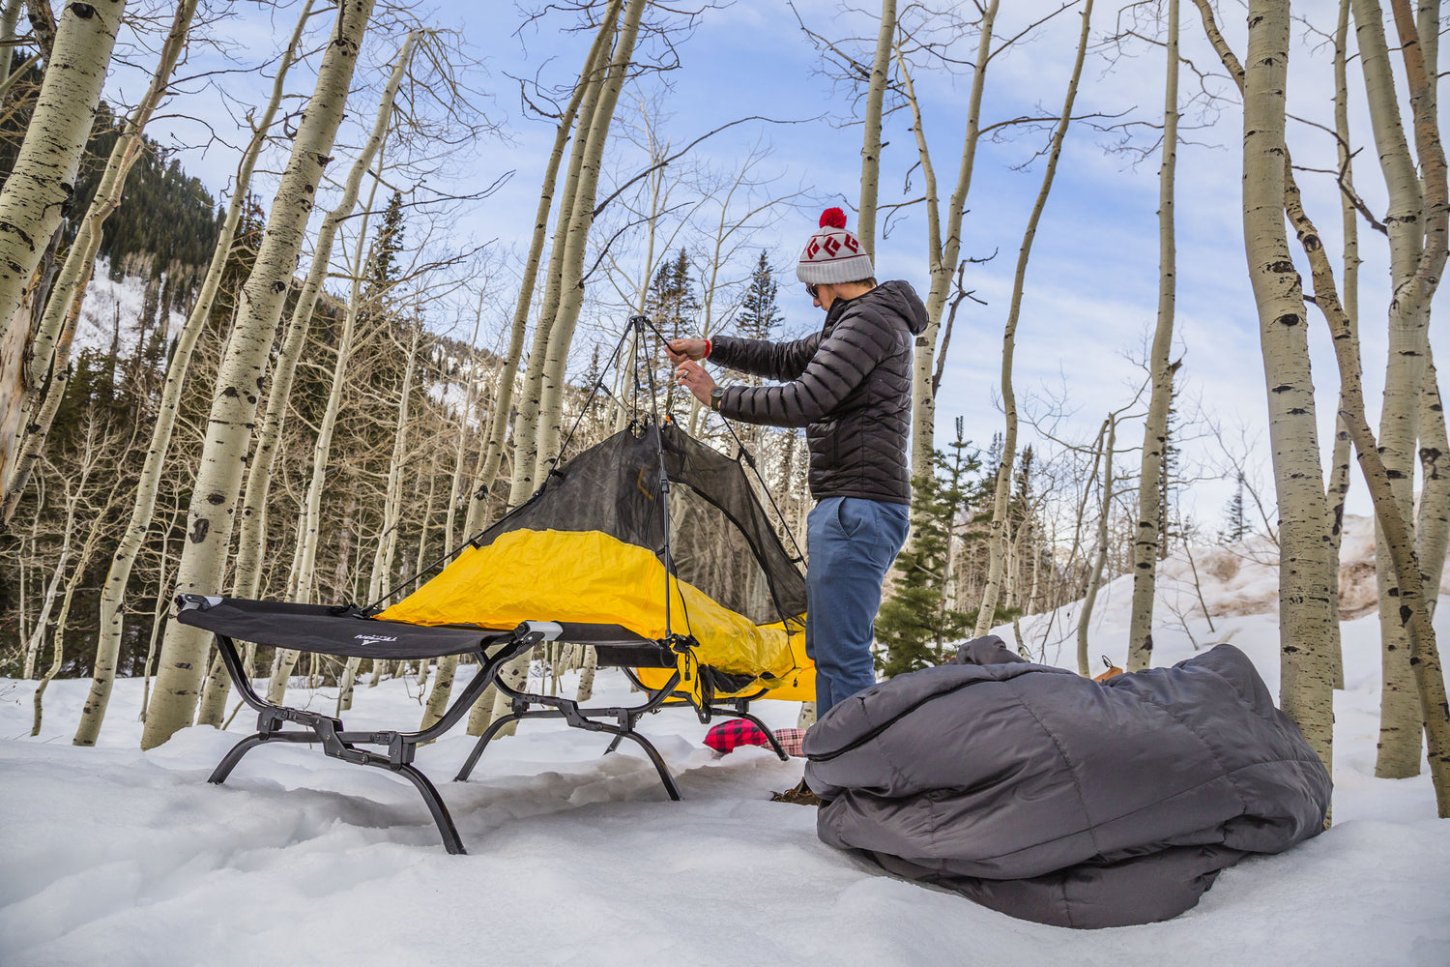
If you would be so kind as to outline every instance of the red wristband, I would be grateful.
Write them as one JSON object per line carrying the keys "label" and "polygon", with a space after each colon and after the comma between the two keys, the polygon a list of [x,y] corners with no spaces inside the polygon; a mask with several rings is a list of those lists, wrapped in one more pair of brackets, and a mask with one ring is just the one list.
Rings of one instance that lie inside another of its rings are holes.
{"label": "red wristband", "polygon": [[710,356],[712,349],[712,342],[709,338],[705,338],[705,350],[702,359],[707,358]]}

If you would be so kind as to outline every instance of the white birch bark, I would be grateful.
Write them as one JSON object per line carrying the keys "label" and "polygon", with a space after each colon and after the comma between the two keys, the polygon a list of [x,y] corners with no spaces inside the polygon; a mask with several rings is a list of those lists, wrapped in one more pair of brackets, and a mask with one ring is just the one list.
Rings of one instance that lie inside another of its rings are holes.
{"label": "white birch bark", "polygon": [[1052,187],[1063,143],[1069,126],[1086,52],[1094,0],[1086,0],[1081,14],[1082,24],[1076,55],[1059,119],[1052,135],[1042,184],[1027,225],[1016,266],[1013,291],[1004,330],[1001,370],[1001,393],[1006,422],[1002,454],[995,483],[993,511],[988,539],[989,551],[988,575],[976,624],[975,636],[984,635],[990,630],[1001,592],[1006,553],[1006,529],[1011,479],[1017,440],[1018,420],[1012,378],[1016,327],[1020,314],[1028,262],[1037,227]]}
{"label": "white birch bark", "polygon": [[[29,364],[32,410],[39,404],[39,412],[25,420],[24,434],[15,463],[5,480],[0,522],[9,523],[49,432],[64,384],[61,376],[69,366],[69,342],[58,339],[63,328],[74,325],[82,310],[94,264],[103,238],[103,225],[120,204],[129,173],[145,149],[142,135],[170,85],[172,72],[186,44],[198,0],[180,0],[149,85],[125,123],[124,131],[115,143],[101,175],[96,194],[83,217],[63,265],[53,283],[31,345]],[[51,375],[42,404],[40,394],[47,373]]]}
{"label": "white birch bark", "polygon": [[[91,510],[91,524],[66,584],[65,591],[53,634],[53,658],[50,666],[37,685],[33,699],[33,719],[31,736],[39,736],[43,714],[43,697],[50,682],[61,669],[64,649],[64,638],[74,597],[101,536],[105,533],[107,512],[112,504],[119,485],[119,481],[113,484],[105,507]],[[84,489],[84,477],[82,485],[76,489],[78,495]]]}
{"label": "white birch bark", "polygon": [[[1412,283],[1424,244],[1424,197],[1405,134],[1378,0],[1353,0],[1356,34],[1374,138],[1390,201],[1384,220],[1389,233],[1393,295],[1389,315],[1389,347],[1378,439],[1383,459],[1392,478],[1401,516],[1408,514],[1412,505],[1419,393],[1422,382],[1428,307],[1417,302]],[[1421,716],[1409,661],[1406,634],[1397,612],[1398,590],[1383,533],[1377,533],[1377,576],[1383,644],[1382,661],[1381,725],[1375,774],[1389,779],[1418,773]]]}
{"label": "white birch bark", "polygon": [[45,634],[65,570],[72,552],[71,545],[75,521],[74,503],[69,501],[62,539],[62,544],[55,568],[41,597],[39,610],[34,627],[25,647],[22,677],[28,680],[34,676],[36,662],[45,639]]}
{"label": "white birch bark", "polygon": [[[529,309],[564,147],[572,124],[574,142],[560,197],[543,298],[526,369],[523,393],[513,424],[514,463],[508,506],[517,506],[533,491],[543,376],[550,330],[558,310],[565,241],[570,223],[590,128],[604,82],[606,60],[623,0],[611,0],[582,69],[568,108],[558,126],[537,209],[528,265],[512,322],[508,356],[500,373],[494,411],[482,467],[477,475],[466,528],[470,537],[483,528],[488,492],[501,465]],[[494,716],[499,693],[491,685],[473,706],[466,729],[469,735],[481,735]],[[524,654],[502,670],[515,683],[520,666],[526,673],[528,657]],[[446,703],[447,695],[439,695],[439,701]]]}
{"label": "white birch bark", "polygon": [[[421,323],[414,328],[407,355],[383,505],[382,527],[375,549],[369,579],[368,602],[380,600],[391,581],[401,519],[404,465],[407,454],[407,434],[413,383],[422,328]],[[346,663],[338,698],[338,714],[351,708],[353,687],[362,658],[352,657]],[[432,510],[432,475],[423,524],[423,538],[420,544],[420,560],[422,548],[426,543],[428,517]]]}
{"label": "white birch bark", "polygon": [[[1352,437],[1376,512],[1376,518],[1389,554],[1398,590],[1398,617],[1405,632],[1429,753],[1430,769],[1440,817],[1450,819],[1450,710],[1435,631],[1430,618],[1436,589],[1426,583],[1414,542],[1413,521],[1402,514],[1394,493],[1394,483],[1365,417],[1358,348],[1350,320],[1339,303],[1331,268],[1315,228],[1304,211],[1287,156],[1284,165],[1288,187],[1285,206],[1312,266],[1317,301],[1332,332],[1343,387],[1341,417]],[[1443,422],[1431,419],[1435,432],[1443,438]],[[1434,568],[1443,564],[1443,539]]]}
{"label": "white birch bark", "polygon": [[[96,665],[92,685],[74,741],[78,745],[93,745],[102,725],[114,675],[124,620],[124,596],[130,573],[150,525],[192,353],[210,315],[230,256],[255,165],[284,95],[286,77],[298,58],[299,47],[315,0],[306,0],[273,80],[271,94],[258,119],[250,121],[253,131],[233,179],[233,189],[214,250],[193,307],[178,335],[168,365],[157,416],[137,486],[132,511],[102,588]],[[197,721],[204,724],[219,724],[226,690],[213,681],[226,675],[217,658],[210,671]],[[254,597],[255,588],[239,582],[239,595]]]}
{"label": "white birch bark", "polygon": [[981,132],[981,106],[992,52],[991,47],[999,0],[990,0],[983,11],[967,109],[966,131],[957,180],[942,224],[935,175],[930,160],[920,107],[899,49],[898,58],[913,115],[915,132],[926,191],[928,230],[928,252],[931,282],[926,304],[929,322],[926,329],[917,336],[913,364],[912,444],[911,463],[913,476],[931,472],[934,441],[935,399],[933,380],[941,323],[961,249],[961,227],[973,175],[976,154]]}
{"label": "white birch bark", "polygon": [[1416,528],[1418,554],[1426,595],[1426,603],[1432,614],[1437,604],[1450,535],[1450,442],[1447,438],[1446,421],[1435,368],[1432,356],[1427,356],[1425,381],[1420,402],[1420,456],[1423,484]]}
{"label": "white birch bark", "polygon": [[[299,255],[313,199],[340,122],[373,0],[340,0],[336,30],[330,36],[318,75],[317,87],[300,120],[291,155],[284,170],[253,269],[242,288],[238,318],[220,366],[199,469],[188,514],[188,539],[178,570],[178,591],[215,594],[221,583],[247,447],[259,399],[267,358]],[[195,709],[207,651],[207,635],[171,621],[162,643],[161,664],[142,739],[143,748],[154,748],[190,722]]]}
{"label": "white birch bark", "polygon": [[[1112,463],[1116,439],[1116,414],[1110,414],[1100,429],[1093,451],[1093,461],[1089,479],[1096,478],[1099,462],[1107,462],[1103,474],[1103,495],[1100,505],[1096,537],[1097,547],[1088,575],[1077,624],[1077,657],[1079,673],[1085,677],[1092,677],[1089,653],[1089,637],[1090,623],[1106,562],[1108,550],[1108,530],[1113,482],[1113,470]],[[1091,486],[1084,488],[1083,500],[1079,508],[1077,524],[1081,527],[1083,513]]]}
{"label": "white birch bark", "polygon": [[623,0],[613,0],[603,19],[580,76],[584,92],[574,124],[574,141],[562,189],[546,276],[544,296],[529,353],[520,402],[513,426],[514,464],[508,506],[517,506],[535,490],[535,467],[538,460],[539,427],[542,405],[544,372],[551,332],[561,304],[565,253],[591,128],[604,85],[609,48]]}
{"label": "white birch bark", "polygon": [[16,29],[22,6],[22,0],[5,0],[3,9],[0,9],[0,56],[0,83],[0,92],[4,91],[11,78],[11,61],[14,48],[9,44],[17,38]]}
{"label": "white birch bark", "polygon": [[[255,597],[266,547],[265,516],[279,443],[286,421],[296,368],[306,344],[314,312],[330,269],[333,250],[340,226],[354,214],[363,180],[386,140],[398,91],[406,75],[422,31],[412,31],[406,36],[381,95],[372,129],[343,184],[343,196],[323,220],[314,245],[309,271],[290,318],[271,379],[266,409],[252,457],[240,512],[240,527],[234,583],[238,597]],[[227,678],[220,678],[224,690]]]}
{"label": "white birch bark", "polygon": [[1286,155],[1284,139],[1289,22],[1288,6],[1267,0],[1250,0],[1249,43],[1244,94],[1244,230],[1250,276],[1258,308],[1270,420],[1270,439],[1280,518],[1280,578],[1281,704],[1327,767],[1332,770],[1332,654],[1338,625],[1329,588],[1330,577],[1325,528],[1328,512],[1321,468],[1302,288],[1290,256],[1284,220]]}
{"label": "white birch bark", "polygon": [[[94,3],[71,1],[63,7],[38,98],[14,165],[0,188],[0,321],[7,329],[0,333],[0,345],[9,341],[4,337],[10,326],[27,324],[18,313],[24,293],[50,239],[59,228],[65,206],[73,194],[77,170],[92,126],[127,0],[100,0]],[[17,400],[5,399],[6,410],[18,404]],[[0,475],[9,475],[9,467],[0,467]],[[11,422],[0,418],[0,426]]]}
{"label": "white birch bark", "polygon": [[[1337,420],[1327,496],[1330,506],[1330,589],[1335,598],[1334,607],[1338,615],[1338,578],[1345,507],[1350,486],[1352,453],[1351,436],[1341,416]],[[1347,60],[1351,0],[1341,0],[1334,42],[1333,68],[1335,80],[1334,110],[1341,178],[1345,186],[1353,186],[1348,106]],[[1358,277],[1360,261],[1358,250],[1358,214],[1352,199],[1341,191],[1342,253],[1342,301],[1351,335],[1356,342],[1355,357],[1359,359],[1358,338]],[[1337,649],[1334,669],[1336,690],[1344,687],[1342,649]],[[1341,393],[1340,410],[1346,407]]]}
{"label": "white birch bark", "polygon": [[534,474],[536,486],[557,461],[562,432],[562,408],[568,358],[584,295],[584,272],[589,233],[593,220],[602,161],[619,95],[632,60],[638,28],[647,0],[628,0],[611,61],[590,124],[563,252],[559,309],[549,330],[542,382]]}
{"label": "white birch bark", "polygon": [[[321,529],[321,507],[327,479],[331,447],[345,386],[347,369],[354,351],[359,318],[364,309],[362,284],[371,211],[375,200],[379,178],[374,178],[365,211],[360,223],[351,266],[352,284],[337,348],[328,396],[314,442],[310,477],[300,514],[296,549],[290,571],[286,597],[288,601],[310,602],[313,598],[317,552]],[[276,653],[267,691],[268,701],[280,704],[300,653],[295,650],[279,648]],[[375,661],[374,681],[379,677],[379,664]]]}
{"label": "white birch bark", "polygon": [[1159,224],[1160,246],[1158,311],[1149,362],[1152,384],[1141,455],[1136,520],[1133,542],[1133,582],[1127,671],[1138,671],[1151,665],[1157,563],[1164,536],[1159,529],[1163,475],[1163,454],[1167,445],[1168,421],[1173,391],[1173,374],[1170,361],[1174,324],[1176,280],[1176,247],[1174,205],[1178,112],[1179,44],[1179,1],[1168,0],[1166,11],[1166,69],[1162,159],[1159,182]]}
{"label": "white birch bark", "polygon": [[[634,44],[646,0],[628,0],[608,68],[593,79],[585,102],[594,101],[589,112],[581,111],[574,157],[578,160],[577,179],[567,209],[567,224],[563,205],[560,214],[562,247],[556,246],[557,262],[551,266],[551,284],[556,285],[557,308],[552,312],[547,294],[529,363],[530,378],[541,349],[543,353],[537,383],[526,377],[524,398],[515,427],[515,465],[510,505],[516,505],[538,486],[556,458],[561,434],[562,397],[568,356],[583,297],[583,270],[603,154],[619,93],[632,56]],[[500,671],[500,678],[516,689],[525,686],[532,652],[526,652],[508,662]],[[494,695],[491,718],[505,714],[510,702],[501,692]],[[534,429],[531,446],[521,435],[531,421]],[[507,737],[516,730],[512,722],[496,734]],[[482,718],[482,699],[469,728]],[[533,456],[532,472],[528,468],[530,450]],[[537,409],[529,412],[533,399],[537,399]]]}
{"label": "white birch bark", "polygon": [[[1392,481],[1401,518],[1413,527],[1413,482],[1430,302],[1444,268],[1446,249],[1446,217],[1445,160],[1435,115],[1434,64],[1426,58],[1437,54],[1437,45],[1422,48],[1408,0],[1392,0],[1391,4],[1406,72],[1421,182],[1403,130],[1378,0],[1355,0],[1356,30],[1375,137],[1390,197],[1390,209],[1385,219],[1391,241],[1391,279],[1394,290],[1389,316],[1389,348],[1379,445]],[[1381,626],[1384,638],[1381,727],[1376,775],[1397,778],[1418,772],[1420,723],[1429,710],[1419,708],[1421,671],[1412,665],[1406,625],[1397,608],[1402,589],[1396,585],[1383,527],[1377,539]]]}
{"label": "white birch bark", "polygon": [[[597,91],[600,68],[620,2],[614,0],[594,40],[568,104],[556,128],[555,140],[546,166],[521,285],[510,327],[510,343],[501,371],[482,464],[475,478],[465,528],[470,538],[484,526],[483,517],[487,507],[486,488],[491,487],[501,464],[523,347],[560,168],[569,136],[578,117],[583,131],[583,118],[592,117],[592,104],[586,96],[589,91]],[[530,371],[537,357],[540,376],[547,337],[547,321],[552,321],[547,292],[544,309],[540,314],[534,349],[530,356]],[[568,225],[563,212],[571,202],[579,167],[573,160],[564,187],[559,226]],[[577,134],[573,158],[582,164],[581,136]],[[520,446],[519,431],[531,428],[516,426],[515,443]],[[557,250],[550,262],[560,258]],[[557,305],[557,287],[552,297]],[[534,411],[537,415],[537,399],[535,395]],[[538,342],[540,332],[545,342]]]}
{"label": "white birch bark", "polygon": [[[476,350],[479,329],[482,319],[483,297],[480,293],[479,304],[466,362],[465,398],[455,442],[454,459],[444,525],[444,552],[450,555],[457,543],[472,536],[466,525],[469,511],[473,502],[472,495],[464,495],[465,475],[469,440],[475,437],[473,419],[478,416],[480,429],[482,425],[479,399],[482,376],[479,371],[480,357]],[[459,509],[464,511],[464,532],[461,536],[457,531]],[[483,461],[479,459],[475,465],[481,467]],[[467,503],[467,507],[460,507],[460,503]]]}
{"label": "white birch bark", "polygon": [[875,260],[876,223],[882,142],[882,115],[897,19],[896,0],[882,0],[880,26],[867,91],[861,154],[860,198],[857,221],[857,235],[867,255]]}
{"label": "white birch bark", "polygon": [[[16,448],[11,452],[15,457],[10,477],[6,482],[0,504],[0,531],[6,529],[20,501],[34,467],[40,460],[44,439],[64,398],[67,384],[72,374],[70,365],[63,365],[48,374],[38,411],[24,415],[22,428]],[[57,361],[68,360],[82,306],[79,300],[74,300],[57,322],[58,327],[52,349]],[[94,261],[81,266],[79,278],[74,280],[82,289],[89,285]],[[37,379],[32,385],[39,387],[41,381]]]}

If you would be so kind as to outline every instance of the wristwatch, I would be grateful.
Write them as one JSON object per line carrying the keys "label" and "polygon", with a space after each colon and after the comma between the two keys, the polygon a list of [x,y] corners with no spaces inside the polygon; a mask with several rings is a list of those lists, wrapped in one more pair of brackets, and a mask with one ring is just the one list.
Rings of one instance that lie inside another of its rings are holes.
{"label": "wristwatch", "polygon": [[710,399],[709,403],[711,410],[719,412],[725,393],[725,389],[717,386],[711,390]]}

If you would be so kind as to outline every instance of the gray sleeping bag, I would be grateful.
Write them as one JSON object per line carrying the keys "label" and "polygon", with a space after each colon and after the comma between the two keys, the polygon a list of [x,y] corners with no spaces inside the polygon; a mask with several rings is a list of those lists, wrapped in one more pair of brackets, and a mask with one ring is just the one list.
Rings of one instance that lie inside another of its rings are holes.
{"label": "gray sleeping bag", "polygon": [[1192,908],[1220,871],[1249,853],[1277,853],[1321,832],[1332,789],[1328,775],[1293,723],[1278,710],[1247,656],[1226,643],[1174,666],[1119,676],[1100,684],[1064,669],[1027,663],[990,636],[963,645],[957,663],[896,677],[836,705],[805,736],[806,781],[825,801],[818,814],[818,836],[830,846],[864,851],[890,873],[954,890],[995,910],[1029,920],[1071,927],[1103,927],[1160,921]]}

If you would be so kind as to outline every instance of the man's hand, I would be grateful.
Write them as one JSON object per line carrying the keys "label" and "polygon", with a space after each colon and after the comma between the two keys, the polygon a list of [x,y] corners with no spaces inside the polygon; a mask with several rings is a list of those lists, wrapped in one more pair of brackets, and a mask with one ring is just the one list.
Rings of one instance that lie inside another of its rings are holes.
{"label": "man's hand", "polygon": [[[712,377],[696,362],[686,359],[678,365],[675,374],[677,383],[685,387],[695,398],[708,407],[711,401],[711,394],[716,385]],[[677,340],[674,342],[691,342],[691,340]]]}
{"label": "man's hand", "polygon": [[698,361],[706,356],[707,340],[694,338],[671,339],[665,346],[666,354],[673,365],[678,366],[688,361]]}

